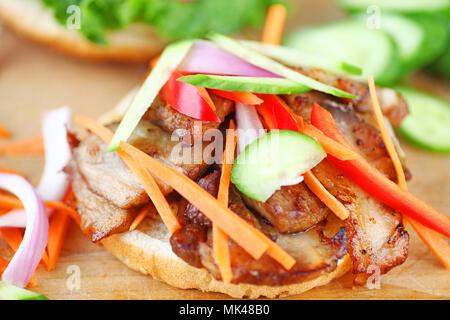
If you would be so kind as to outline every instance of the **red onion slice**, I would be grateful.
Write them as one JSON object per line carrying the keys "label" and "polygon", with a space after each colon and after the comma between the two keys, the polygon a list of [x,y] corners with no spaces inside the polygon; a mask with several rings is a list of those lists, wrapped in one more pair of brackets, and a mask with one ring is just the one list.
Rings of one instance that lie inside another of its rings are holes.
{"label": "red onion slice", "polygon": [[254,106],[251,106],[239,103],[235,103],[235,107],[237,127],[237,154],[241,153],[247,145],[251,143],[261,136],[265,134],[265,131]]}
{"label": "red onion slice", "polygon": [[221,48],[213,42],[204,40],[196,40],[188,54],[177,68],[180,72],[195,73],[217,74],[226,75],[245,76],[260,77],[275,77],[280,78],[280,76],[253,65]]}
{"label": "red onion slice", "polygon": [[2,280],[19,287],[25,287],[38,265],[47,245],[49,224],[48,217],[45,206],[36,189],[25,179],[19,175],[7,174],[0,174],[0,188],[8,191],[14,194],[22,201],[27,217],[27,224],[23,240],[2,276]]}
{"label": "red onion slice", "polygon": [[[66,130],[70,124],[70,110],[67,106],[44,113],[42,121],[42,127],[45,149],[45,163],[44,172],[37,188],[39,194],[44,201],[58,201],[62,200],[67,191],[69,185],[69,181],[67,176],[63,169],[71,159],[71,149],[67,137]],[[0,216],[0,227],[17,227],[26,228],[26,215],[25,211],[21,209],[11,211],[4,215]]]}

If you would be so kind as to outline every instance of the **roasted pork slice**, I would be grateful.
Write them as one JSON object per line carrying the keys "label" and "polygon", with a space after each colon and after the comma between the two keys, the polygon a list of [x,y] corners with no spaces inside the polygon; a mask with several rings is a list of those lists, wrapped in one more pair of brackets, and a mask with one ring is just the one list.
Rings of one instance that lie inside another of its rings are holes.
{"label": "roasted pork slice", "polygon": [[[369,89],[367,84],[332,74],[320,69],[302,68],[296,69],[296,70],[318,81],[340,89],[353,94],[358,97],[355,99],[342,99],[321,93],[322,99],[327,99],[331,103],[335,102],[339,105],[343,105],[364,117],[364,116],[369,115],[369,121],[372,108]],[[394,125],[399,125],[401,121],[408,113],[408,106],[406,102],[399,93],[392,89],[388,88],[377,87],[377,96],[383,112]]]}
{"label": "roasted pork slice", "polygon": [[[79,172],[86,181],[90,189],[99,195],[110,201],[116,206],[122,208],[128,208],[146,203],[149,199],[143,188],[127,166],[115,152],[105,153],[107,145],[94,135],[88,135],[74,151],[74,156]],[[133,145],[165,164],[182,172],[194,180],[207,169],[208,153],[203,154],[202,144],[199,151],[194,147],[181,147],[179,141],[171,141],[170,134],[159,127],[146,121],[141,121],[128,141]],[[171,193],[171,188],[163,183],[158,183],[164,194]],[[115,130],[116,125],[110,127]],[[200,155],[195,156],[196,151]]]}
{"label": "roasted pork slice", "polygon": [[[338,232],[331,236],[325,236],[326,221],[305,232],[292,234],[280,234],[272,228],[270,237],[296,260],[296,264],[288,271],[266,254],[256,261],[248,253],[233,241],[229,240],[230,257],[233,276],[232,283],[244,283],[275,286],[297,283],[315,278],[319,276],[333,271],[337,266],[338,260],[346,254],[346,233],[345,228],[340,228]],[[196,224],[188,223],[172,235],[170,242],[173,250],[178,256],[191,265],[205,268],[217,279],[221,279],[220,273],[212,255],[212,235],[211,228]],[[266,232],[270,227],[266,226],[261,229]]]}
{"label": "roasted pork slice", "polygon": [[[346,221],[346,225],[348,245],[348,250],[353,261],[353,271],[356,275],[355,283],[363,285],[370,275],[377,273],[382,275],[394,267],[404,262],[407,257],[409,237],[403,226],[401,214],[372,197],[343,175],[325,159],[316,167],[312,171],[327,190],[343,203],[350,212],[350,216]],[[358,117],[352,112],[329,106],[323,104],[332,114],[340,130],[355,149],[373,165],[390,179],[396,182],[396,177],[392,162],[387,153],[379,131],[364,120]],[[306,119],[310,119],[311,105],[303,104],[301,108],[295,104],[290,104],[292,108]]]}
{"label": "roasted pork slice", "polygon": [[[220,123],[204,121],[200,121],[180,113],[175,110],[168,104],[160,98],[158,96],[142,118],[151,121],[172,134],[187,144],[191,144],[195,141],[202,140],[203,134],[209,129],[215,129],[219,128]],[[233,111],[234,105],[232,101],[225,99],[211,93],[211,98],[216,107],[216,114],[222,121]]]}
{"label": "roasted pork slice", "polygon": [[[347,253],[346,232],[342,222],[338,221],[330,214],[330,220],[323,221],[306,232],[289,234],[282,234],[275,228],[254,216],[245,205],[237,192],[231,186],[229,208],[248,222],[262,231],[296,259],[296,263],[292,269],[287,271],[273,259],[266,254],[256,261],[233,241],[229,240],[230,257],[233,276],[232,282],[277,286],[295,283],[315,278],[323,274],[333,271],[336,267],[339,259]],[[220,273],[212,255],[212,233],[210,225],[197,223],[187,219],[182,228],[173,234],[170,240],[173,251],[186,262],[196,267],[205,268],[217,279],[221,279]]]}
{"label": "roasted pork slice", "polygon": [[[123,232],[128,230],[130,225],[137,213],[137,208],[122,209],[116,206],[111,202],[91,191],[86,182],[81,176],[75,168],[72,168],[72,187],[76,197],[77,210],[81,219],[80,227],[83,233],[90,237],[93,242],[96,242],[115,233]],[[71,165],[75,165],[73,162]]]}
{"label": "roasted pork slice", "polygon": [[255,200],[243,195],[243,199],[248,206],[266,219],[282,233],[292,233],[307,230],[326,218],[330,211],[306,186],[303,182],[296,185],[284,186],[273,194],[267,201],[263,202]]}

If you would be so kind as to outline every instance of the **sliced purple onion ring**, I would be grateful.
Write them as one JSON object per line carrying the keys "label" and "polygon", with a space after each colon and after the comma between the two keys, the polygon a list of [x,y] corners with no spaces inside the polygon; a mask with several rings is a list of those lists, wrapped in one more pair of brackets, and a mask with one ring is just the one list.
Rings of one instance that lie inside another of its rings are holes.
{"label": "sliced purple onion ring", "polygon": [[44,203],[38,194],[37,190],[25,179],[19,175],[7,174],[0,174],[0,188],[8,191],[14,194],[22,201],[27,217],[27,223],[23,240],[15,254],[8,265],[2,276],[2,280],[19,287],[25,287],[38,265],[47,245],[49,225],[48,217]]}
{"label": "sliced purple onion ring", "polygon": [[196,40],[188,54],[177,68],[180,72],[196,73],[213,74],[258,77],[273,77],[280,78],[280,76],[253,65],[221,48],[213,42],[204,40]]}
{"label": "sliced purple onion ring", "polygon": [[[67,165],[71,158],[71,149],[67,137],[66,130],[70,124],[70,110],[67,106],[44,113],[42,121],[42,127],[45,149],[45,166],[43,175],[37,189],[39,194],[44,201],[61,201],[66,193],[69,185],[69,181],[67,175],[63,172],[63,168]],[[23,209],[17,209],[11,211],[4,215],[0,216],[0,227],[17,227],[26,228],[27,216]]]}
{"label": "sliced purple onion ring", "polygon": [[260,120],[255,107],[239,103],[235,103],[235,107],[237,127],[237,154],[241,153],[247,145],[251,143],[261,136],[265,134],[265,130]]}

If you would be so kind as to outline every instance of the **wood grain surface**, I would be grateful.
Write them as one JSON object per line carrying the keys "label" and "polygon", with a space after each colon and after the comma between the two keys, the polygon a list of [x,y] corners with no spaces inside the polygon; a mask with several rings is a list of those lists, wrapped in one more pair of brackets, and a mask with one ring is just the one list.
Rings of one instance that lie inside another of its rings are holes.
{"label": "wood grain surface", "polygon": [[[40,118],[43,111],[65,105],[70,106],[74,112],[96,117],[113,107],[125,93],[138,84],[145,72],[145,66],[127,66],[116,64],[96,64],[68,58],[31,43],[5,30],[0,36],[0,123],[11,129],[13,139],[21,140],[40,133]],[[34,290],[54,299],[229,299],[222,294],[206,293],[195,290],[183,290],[172,287],[129,269],[100,246],[93,244],[72,223],[56,269],[50,273],[40,267],[37,274],[38,285]],[[352,288],[352,276],[349,274],[325,286],[316,288],[299,296],[293,296],[288,299],[450,299],[450,271],[444,269],[410,228],[411,240],[409,257],[404,264],[382,277],[381,289]],[[414,177],[408,185],[411,192],[450,216],[450,156],[434,154],[421,150],[401,140],[402,145],[407,155],[407,164]],[[320,10],[328,0],[308,1],[295,19],[288,22],[289,27],[310,22],[317,22],[342,16],[341,12]],[[24,171],[34,184],[38,182],[43,168],[43,159],[39,157],[0,157],[0,164]],[[442,80],[433,79],[426,75],[419,75],[409,80],[419,87],[436,92],[450,100],[449,84]],[[6,243],[0,238],[0,256],[7,258],[13,254]],[[80,271],[79,289],[75,288],[72,276],[73,271]],[[313,10],[317,15],[307,15],[308,10]]]}

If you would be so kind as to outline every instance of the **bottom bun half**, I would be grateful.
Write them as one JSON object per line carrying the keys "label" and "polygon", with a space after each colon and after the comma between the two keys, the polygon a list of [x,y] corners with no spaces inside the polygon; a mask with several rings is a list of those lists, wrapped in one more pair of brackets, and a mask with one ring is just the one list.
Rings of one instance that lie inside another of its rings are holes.
{"label": "bottom bun half", "polygon": [[217,280],[205,269],[193,267],[175,255],[169,242],[170,235],[163,223],[155,220],[146,219],[137,230],[111,236],[102,241],[105,248],[121,261],[132,269],[151,276],[172,286],[184,289],[198,289],[202,291],[223,293],[235,298],[246,298],[255,299],[261,297],[273,298],[299,294],[318,286],[324,285],[348,272],[351,268],[351,259],[347,255],[338,262],[338,266],[334,271],[311,280],[295,284],[280,286],[271,286],[247,284],[228,284]]}

